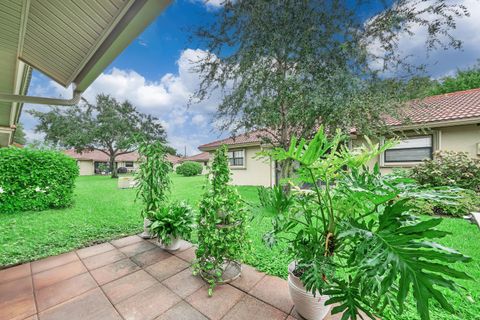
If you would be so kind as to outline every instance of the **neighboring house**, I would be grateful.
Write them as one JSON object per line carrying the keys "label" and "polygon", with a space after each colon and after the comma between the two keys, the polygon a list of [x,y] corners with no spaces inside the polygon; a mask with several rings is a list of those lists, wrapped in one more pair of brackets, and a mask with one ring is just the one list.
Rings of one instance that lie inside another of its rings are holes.
{"label": "neighboring house", "polygon": [[210,159],[210,153],[208,152],[202,152],[202,153],[180,159],[180,163],[186,162],[187,161],[191,161],[200,163],[202,166],[202,174],[206,174],[208,171],[208,163]]}
{"label": "neighboring house", "polygon": [[241,135],[232,138],[229,138],[212,142],[198,147],[201,151],[212,153],[219,147],[226,144],[228,148],[228,154],[232,176],[232,183],[236,185],[248,185],[273,186],[276,182],[276,176],[275,163],[267,159],[261,158],[257,156],[258,152],[262,151],[265,147],[262,142],[262,138],[266,133],[259,131]]}
{"label": "neighboring house", "polygon": [[[426,159],[432,158],[433,152],[439,150],[459,151],[466,152],[473,158],[480,159],[480,88],[429,97],[422,100],[411,101],[404,110],[404,115],[408,117],[408,124],[389,117],[386,122],[393,130],[400,141],[396,146],[388,150],[370,164],[373,165],[378,162],[383,173],[391,172],[393,168],[407,168],[415,165]],[[223,144],[228,145],[230,165],[232,171],[232,183],[236,185],[257,185],[270,186],[275,184],[277,180],[275,168],[276,164],[266,159],[261,159],[255,156],[261,150],[269,147],[262,143],[262,132],[256,132],[205,144],[198,148],[203,151],[212,152]],[[361,135],[352,133],[352,148],[361,145],[364,141]],[[381,143],[386,138],[379,138]]]}
{"label": "neighboring house", "polygon": [[[77,153],[74,149],[70,149],[63,152],[76,160],[79,167],[80,175],[92,175],[100,173],[99,168],[102,164],[109,166],[109,157],[104,153],[98,150],[88,151]],[[117,168],[123,167],[127,168],[128,172],[135,172],[139,166],[139,154],[135,151],[130,153],[124,154],[117,156],[115,164]],[[180,157],[171,155],[167,155],[167,160],[174,166],[179,163]]]}

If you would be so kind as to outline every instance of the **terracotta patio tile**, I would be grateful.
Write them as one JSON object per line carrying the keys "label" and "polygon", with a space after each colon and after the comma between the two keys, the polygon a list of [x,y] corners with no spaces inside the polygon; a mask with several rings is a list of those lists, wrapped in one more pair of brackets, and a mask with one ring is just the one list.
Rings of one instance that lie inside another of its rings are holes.
{"label": "terracotta patio tile", "polygon": [[114,240],[113,239],[110,243],[116,247],[118,248],[123,247],[139,242],[143,241],[143,239],[137,235],[133,235],[131,236],[125,237]]}
{"label": "terracotta patio tile", "polygon": [[203,286],[206,285],[205,281],[198,276],[192,276],[192,269],[185,269],[179,273],[163,281],[162,283],[178,295],[185,298],[193,293]]}
{"label": "terracotta patio tile", "polygon": [[287,281],[279,278],[267,275],[263,279],[259,281],[251,291],[249,291],[249,294],[277,308],[288,314],[289,314],[293,306],[293,303],[289,295]]}
{"label": "terracotta patio tile", "polygon": [[111,250],[106,252],[83,259],[83,262],[88,269],[91,270],[110,264],[123,259],[127,258],[123,253],[116,249],[115,250]]}
{"label": "terracotta patio tile", "polygon": [[174,256],[168,258],[154,264],[144,269],[158,280],[162,281],[176,274],[189,267],[188,263]]}
{"label": "terracotta patio tile", "polygon": [[182,301],[157,318],[154,320],[208,320],[208,319],[186,302]]}
{"label": "terracotta patio tile", "polygon": [[166,251],[157,247],[150,250],[145,251],[134,256],[130,258],[133,261],[138,265],[142,267],[144,267],[155,263],[170,257],[172,257],[172,255]]}
{"label": "terracotta patio tile", "polygon": [[83,294],[73,299],[54,307],[39,314],[40,320],[109,320],[122,320],[120,316],[105,296],[100,289],[94,289]]}
{"label": "terracotta patio tile", "polygon": [[38,316],[36,315],[35,315],[22,319],[25,320],[38,320]]}
{"label": "terracotta patio tile", "polygon": [[85,273],[60,282],[36,291],[36,298],[38,310],[43,311],[56,305],[59,304],[97,287],[95,280],[91,277],[89,273]]}
{"label": "terracotta patio tile", "polygon": [[129,259],[124,259],[108,265],[107,265],[91,271],[91,274],[100,285],[104,284],[122,277],[123,276],[138,270],[141,269]]}
{"label": "terracotta patio tile", "polygon": [[0,285],[0,319],[22,319],[36,313],[35,301],[34,300],[33,289],[31,277],[25,277],[19,279],[10,281],[4,284]]}
{"label": "terracotta patio tile", "polygon": [[88,258],[88,257],[96,255],[115,249],[115,247],[109,243],[108,242],[106,243],[98,244],[96,245],[80,249],[76,251],[79,257],[82,259]]}
{"label": "terracotta patio tile", "polygon": [[33,279],[35,290],[39,290],[46,287],[58,282],[62,281],[88,271],[84,266],[81,261],[73,261],[73,262],[60,266],[38,273],[33,275]]}
{"label": "terracotta patio tile", "polygon": [[120,314],[127,320],[146,320],[153,319],[163,313],[181,300],[182,299],[160,283],[159,283],[115,305]]}
{"label": "terracotta patio tile", "polygon": [[174,254],[178,257],[190,263],[192,263],[196,258],[195,251],[196,253],[196,247],[194,246],[186,250],[179,252],[171,252]]}
{"label": "terracotta patio tile", "polygon": [[223,319],[228,320],[241,320],[245,319],[254,320],[262,320],[266,319],[271,320],[284,320],[287,316],[287,314],[263,302],[248,295],[247,295],[238,303],[227,313]]}
{"label": "terracotta patio tile", "polygon": [[127,298],[136,294],[145,289],[158,283],[157,280],[143,270],[138,271],[111,282],[103,286],[102,288],[104,292],[110,300],[111,302],[115,304]]}
{"label": "terracotta patio tile", "polygon": [[237,302],[245,296],[245,293],[229,285],[221,285],[216,287],[211,298],[209,297],[207,287],[203,287],[198,290],[187,298],[186,301],[192,305],[192,306],[210,319],[215,320],[221,319]]}
{"label": "terracotta patio tile", "polygon": [[253,288],[265,275],[264,273],[258,271],[254,268],[250,266],[246,265],[242,265],[242,272],[239,278],[232,282],[231,285],[243,291],[247,292]]}
{"label": "terracotta patio tile", "polygon": [[32,273],[38,273],[55,267],[69,263],[74,261],[78,261],[79,259],[75,252],[71,252],[59,255],[50,257],[36,261],[32,262],[31,265]]}
{"label": "terracotta patio tile", "polygon": [[143,252],[151,249],[155,247],[155,245],[147,241],[143,240],[140,242],[138,242],[118,249],[129,257],[131,257]]}
{"label": "terracotta patio tile", "polygon": [[30,275],[31,274],[30,263],[25,263],[27,264],[17,265],[19,266],[10,267],[6,269],[0,270],[0,284],[2,284],[10,281],[19,279]]}

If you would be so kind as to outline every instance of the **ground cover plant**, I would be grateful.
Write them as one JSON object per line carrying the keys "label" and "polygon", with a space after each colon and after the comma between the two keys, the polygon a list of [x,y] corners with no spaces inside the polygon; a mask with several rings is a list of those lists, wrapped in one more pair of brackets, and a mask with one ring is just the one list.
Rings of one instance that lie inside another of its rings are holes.
{"label": "ground cover plant", "polygon": [[79,170],[76,164],[75,160],[57,151],[10,147],[11,148],[0,148],[0,214],[5,213],[19,211],[34,210],[38,211],[53,208],[62,208],[70,206],[74,201],[74,196],[75,179],[78,175]]}
{"label": "ground cover plant", "polygon": [[[30,211],[0,215],[0,267],[58,254],[95,243],[99,243],[142,231],[142,218],[138,213],[141,208],[140,203],[134,203],[136,190],[130,189],[117,189],[117,181],[106,176],[82,176],[77,178],[74,194],[75,204],[71,207],[59,210],[45,210],[41,212]],[[478,249],[480,234],[478,227],[461,219],[441,218],[443,222],[438,226],[439,230],[450,233],[438,241],[443,245],[456,248],[461,252],[472,257],[473,261],[468,264],[454,264],[457,269],[468,273],[476,279],[480,279],[480,253]],[[272,250],[265,246],[261,236],[271,229],[271,222],[266,219],[250,224],[249,237],[252,241],[252,249],[246,254],[245,263],[255,266],[258,270],[284,278],[288,275],[286,267],[290,261],[284,251],[287,245],[281,242]],[[432,303],[431,318],[438,320],[455,320],[476,319],[480,313],[480,287],[477,282],[460,280],[459,283],[466,288],[470,296],[466,297],[446,291],[445,296],[455,308],[455,313],[451,314],[443,310],[436,304]],[[205,176],[185,177],[172,174],[172,199],[180,201],[184,200],[193,206],[197,206],[203,192]],[[255,217],[264,210],[259,206],[257,187],[240,186],[236,188]],[[399,320],[407,320],[418,319],[412,297],[409,295],[404,314],[397,316],[387,310],[384,319]],[[195,233],[191,240],[196,241]]]}

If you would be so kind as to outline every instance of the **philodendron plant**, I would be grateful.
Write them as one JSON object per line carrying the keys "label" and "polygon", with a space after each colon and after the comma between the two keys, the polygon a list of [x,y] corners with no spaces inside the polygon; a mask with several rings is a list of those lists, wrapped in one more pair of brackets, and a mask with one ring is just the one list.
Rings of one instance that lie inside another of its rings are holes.
{"label": "philodendron plant", "polygon": [[[386,305],[398,313],[402,313],[407,296],[412,292],[420,319],[429,319],[429,308],[432,299],[449,311],[454,310],[441,289],[456,290],[460,287],[454,279],[469,279],[468,275],[454,268],[455,262],[468,262],[469,258],[454,250],[435,243],[431,239],[444,237],[448,233],[435,228],[441,223],[442,219],[420,219],[411,213],[416,198],[441,200],[449,192],[423,189],[407,178],[381,176],[377,167],[369,169],[367,164],[395,142],[388,142],[381,147],[373,144],[367,139],[367,145],[351,151],[346,146],[346,137],[338,132],[330,139],[321,128],[311,142],[293,140],[289,150],[275,149],[268,154],[278,161],[293,160],[299,165],[295,178],[288,182],[294,185],[291,192],[287,193],[286,188],[278,188],[269,195],[265,190],[261,192],[261,202],[273,213],[273,230],[265,236],[265,241],[272,246],[280,236],[289,243],[289,254],[296,263],[294,272],[309,292],[329,296],[327,304],[336,304],[331,313],[343,313],[342,319],[356,319],[362,310],[369,317],[381,316]],[[310,185],[307,191],[297,187]]]}
{"label": "philodendron plant", "polygon": [[230,171],[228,166],[227,147],[223,146],[218,148],[211,166],[204,193],[200,203],[199,213],[197,221],[198,247],[196,254],[197,259],[194,264],[194,274],[200,274],[209,284],[209,295],[212,295],[214,289],[217,284],[225,281],[224,276],[225,269],[232,263],[239,265],[249,245],[246,232],[247,212],[243,201],[235,188],[230,185]]}

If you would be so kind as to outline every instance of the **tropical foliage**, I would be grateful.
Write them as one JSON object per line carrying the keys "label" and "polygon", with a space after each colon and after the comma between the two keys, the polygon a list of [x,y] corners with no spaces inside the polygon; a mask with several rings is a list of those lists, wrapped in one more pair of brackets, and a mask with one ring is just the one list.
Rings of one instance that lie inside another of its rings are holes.
{"label": "tropical foliage", "polygon": [[154,212],[151,218],[152,222],[149,227],[152,234],[156,235],[161,242],[166,245],[170,245],[173,239],[178,238],[186,239],[191,234],[193,227],[193,210],[186,202],[173,202],[168,205],[160,208]]}
{"label": "tropical foliage", "polygon": [[201,174],[203,169],[202,165],[200,163],[191,161],[187,161],[179,165],[176,169],[176,173],[185,176],[193,176]]}
{"label": "tropical foliage", "polygon": [[21,148],[11,147],[9,148],[0,148],[0,213],[30,210],[43,210],[53,208],[62,208],[70,206],[73,203],[75,180],[79,173],[78,167],[74,159],[67,156],[60,152],[47,150],[38,150],[27,148]]}
{"label": "tropical foliage", "polygon": [[[382,147],[372,144],[367,138],[367,145],[351,152],[345,145],[346,137],[338,132],[329,140],[322,127],[310,142],[294,139],[289,149],[276,149],[269,153],[276,160],[289,159],[298,163],[297,178],[289,181],[297,186],[310,185],[308,191],[297,188],[292,204],[287,207],[276,205],[276,214],[273,219],[273,230],[265,235],[266,244],[272,245],[282,236],[289,244],[289,254],[296,263],[294,273],[299,276],[309,292],[330,296],[326,304],[339,304],[332,309],[332,313],[343,313],[343,319],[356,319],[361,310],[370,317],[381,316],[386,306],[401,314],[410,291],[416,303],[417,312],[422,319],[429,319],[429,311],[433,300],[451,313],[454,309],[444,296],[443,289],[458,290],[455,279],[469,279],[468,275],[453,268],[456,262],[468,262],[469,258],[454,250],[433,242],[434,238],[444,237],[447,233],[436,229],[441,219],[420,219],[412,214],[416,199],[450,200],[448,189],[433,190],[421,187],[412,179],[395,176],[382,177],[377,167],[370,169],[366,165],[370,160],[391,146],[393,142],[388,142]],[[271,207],[272,201],[263,201],[264,205]]]}
{"label": "tropical foliage", "polygon": [[156,212],[162,208],[166,204],[170,191],[171,184],[170,173],[172,169],[170,164],[167,160],[163,143],[160,141],[149,142],[144,140],[140,145],[139,149],[140,159],[140,164],[135,176],[137,183],[137,200],[139,199],[143,202],[142,214],[144,218],[151,219]]}
{"label": "tropical foliage", "polygon": [[205,192],[199,204],[200,211],[197,220],[198,247],[196,253],[197,258],[194,267],[194,274],[200,274],[210,284],[209,294],[211,296],[216,285],[223,280],[224,271],[227,265],[235,261],[241,261],[250,244],[247,238],[247,213],[246,206],[235,188],[229,185],[230,177],[226,145],[216,149],[215,155],[205,188]]}

